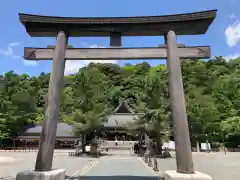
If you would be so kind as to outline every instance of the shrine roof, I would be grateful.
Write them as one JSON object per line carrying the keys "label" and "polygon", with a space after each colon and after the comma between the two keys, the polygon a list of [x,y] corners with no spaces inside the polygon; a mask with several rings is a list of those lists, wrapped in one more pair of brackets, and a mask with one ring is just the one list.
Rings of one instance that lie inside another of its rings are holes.
{"label": "shrine roof", "polygon": [[104,127],[110,128],[119,127],[123,127],[123,128],[128,126],[129,124],[133,123],[139,118],[145,114],[142,113],[118,113],[111,115],[107,120],[107,122],[104,122]]}
{"label": "shrine roof", "polygon": [[137,120],[140,117],[144,115],[144,113],[134,113],[132,109],[130,107],[126,101],[120,101],[119,106],[115,109],[113,114],[108,117],[107,122],[104,122],[104,127],[110,128],[115,127],[125,127]]}
{"label": "shrine roof", "polygon": [[204,11],[191,13],[157,16],[147,16],[125,17],[67,17],[47,16],[19,13],[19,18],[21,23],[25,26],[26,30],[30,36],[37,37],[47,37],[56,36],[57,31],[63,30],[67,32],[69,36],[76,37],[82,37],[86,36],[93,37],[110,36],[111,33],[121,33],[122,36],[153,36],[164,35],[165,32],[169,30],[174,30],[177,35],[188,35],[205,34],[208,28],[215,18],[216,16],[217,10],[210,10],[208,11]]}
{"label": "shrine roof", "polygon": [[[72,125],[69,125],[65,123],[60,122],[57,124],[57,128],[56,137],[73,137],[73,129]],[[22,135],[24,136],[34,134],[41,134],[42,130],[42,125],[40,124],[41,125],[36,125],[33,127],[27,129]]]}
{"label": "shrine roof", "polygon": [[129,113],[133,113],[132,109],[131,109],[126,101],[121,101],[119,104],[119,105],[114,111],[115,114],[120,113],[126,113],[124,114]]}

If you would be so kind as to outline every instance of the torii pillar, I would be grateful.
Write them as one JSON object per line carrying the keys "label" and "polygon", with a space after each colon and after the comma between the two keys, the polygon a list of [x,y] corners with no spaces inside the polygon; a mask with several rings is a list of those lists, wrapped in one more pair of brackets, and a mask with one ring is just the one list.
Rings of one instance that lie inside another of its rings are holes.
{"label": "torii pillar", "polygon": [[184,94],[182,76],[180,63],[180,59],[178,53],[178,48],[177,43],[176,36],[175,32],[170,30],[165,35],[165,42],[167,46],[167,66],[169,86],[169,90],[171,106],[172,117],[173,121],[174,137],[176,156],[177,172],[182,173],[187,173],[189,174],[194,173],[194,169],[192,157],[191,146],[187,119],[186,108]]}
{"label": "torii pillar", "polygon": [[53,59],[52,70],[50,77],[48,93],[48,102],[47,107],[45,113],[45,118],[43,126],[41,135],[39,148],[36,161],[35,168],[36,171],[47,171],[52,168],[52,164],[55,145],[56,136],[57,124],[59,118],[60,108],[60,104],[63,82],[65,67],[65,53],[67,45],[68,37],[64,31],[61,31],[57,34],[55,51]]}

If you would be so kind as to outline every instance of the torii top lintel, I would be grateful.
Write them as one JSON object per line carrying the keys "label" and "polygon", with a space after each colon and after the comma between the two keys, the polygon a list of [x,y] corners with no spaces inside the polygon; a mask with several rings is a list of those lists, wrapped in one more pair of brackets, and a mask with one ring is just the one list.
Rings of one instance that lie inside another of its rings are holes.
{"label": "torii top lintel", "polygon": [[45,16],[26,14],[19,13],[19,18],[21,23],[25,26],[26,30],[30,36],[37,37],[51,37],[56,36],[58,31],[63,30],[67,32],[69,36],[76,37],[100,37],[109,36],[113,33],[119,33],[123,36],[155,36],[164,35],[165,32],[169,30],[174,30],[177,35],[190,35],[205,34],[208,28],[215,18],[216,16],[217,10],[210,10],[208,11],[197,12],[191,13],[160,16],[149,16],[127,17],[61,17]]}

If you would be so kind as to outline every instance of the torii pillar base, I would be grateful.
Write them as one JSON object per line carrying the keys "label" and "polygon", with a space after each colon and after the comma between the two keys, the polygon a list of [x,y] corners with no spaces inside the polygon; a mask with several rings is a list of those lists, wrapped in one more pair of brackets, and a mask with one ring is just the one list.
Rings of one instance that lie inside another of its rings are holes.
{"label": "torii pillar base", "polygon": [[199,172],[195,171],[195,173],[191,174],[177,173],[179,172],[173,171],[165,171],[164,174],[164,180],[212,180],[212,177],[206,174]]}
{"label": "torii pillar base", "polygon": [[65,170],[63,169],[54,169],[56,170],[44,171],[36,171],[32,170],[20,172],[17,175],[16,180],[65,180]]}

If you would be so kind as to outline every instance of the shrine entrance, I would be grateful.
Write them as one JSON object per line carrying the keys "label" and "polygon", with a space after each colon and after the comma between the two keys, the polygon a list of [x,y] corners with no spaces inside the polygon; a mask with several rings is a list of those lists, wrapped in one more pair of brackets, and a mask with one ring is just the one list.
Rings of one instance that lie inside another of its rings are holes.
{"label": "shrine entrance", "polygon": [[[60,104],[60,96],[63,83],[65,64],[65,60],[121,60],[144,59],[167,59],[167,66],[171,107],[176,154],[177,172],[189,174],[194,174],[194,169],[189,134],[184,95],[180,59],[199,59],[210,58],[210,46],[191,46],[179,45],[177,42],[177,35],[190,35],[205,34],[208,28],[216,16],[216,10],[166,16],[133,17],[97,18],[83,18],[61,17],[43,16],[24,14],[19,14],[20,20],[25,27],[28,34],[33,37],[56,37],[56,46],[47,48],[24,48],[24,56],[26,60],[53,60],[52,71],[50,78],[48,97],[48,103],[45,114],[45,118],[41,138],[35,169],[37,171],[51,171],[56,134],[57,122]],[[165,44],[159,47],[135,48],[127,48],[121,47],[121,36],[164,36],[165,40]],[[74,48],[68,47],[68,37],[110,37],[110,44],[111,48]]]}

